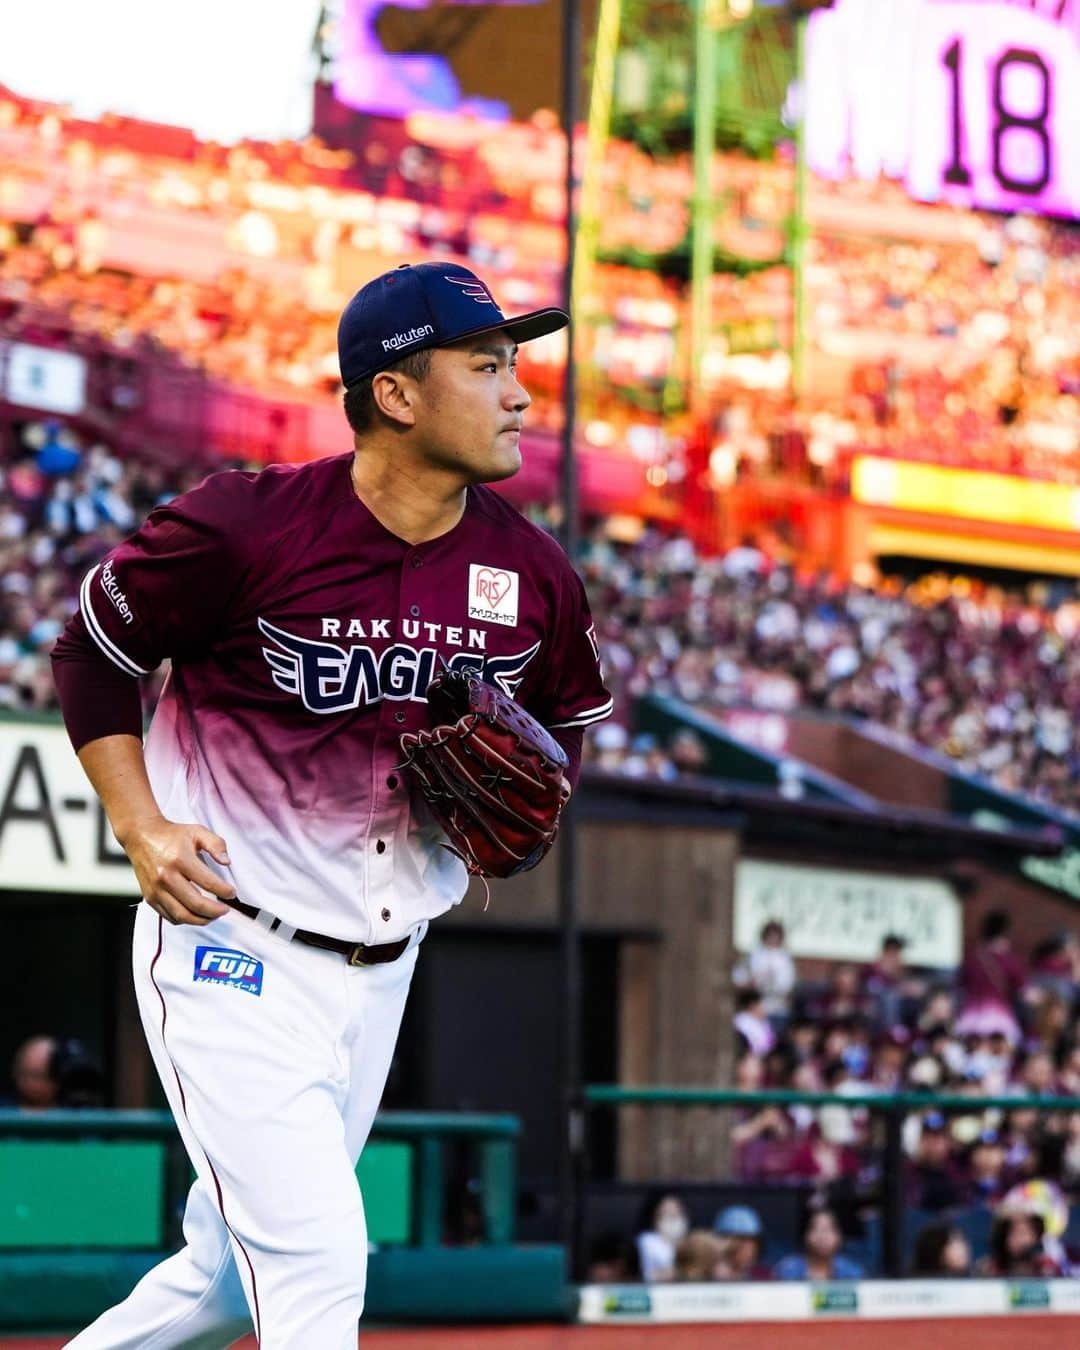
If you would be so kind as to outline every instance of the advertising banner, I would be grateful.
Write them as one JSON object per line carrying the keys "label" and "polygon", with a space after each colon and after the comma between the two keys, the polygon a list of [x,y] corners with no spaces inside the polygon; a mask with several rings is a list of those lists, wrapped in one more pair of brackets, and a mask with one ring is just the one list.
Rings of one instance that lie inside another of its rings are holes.
{"label": "advertising banner", "polygon": [[955,967],[962,957],[962,909],[950,886],[940,878],[886,874],[745,859],[737,863],[735,898],[735,948],[744,953],[756,946],[762,926],[773,918],[785,926],[786,945],[793,956],[864,962],[877,958],[884,936],[895,933],[906,941],[905,960],[914,966]]}
{"label": "advertising banner", "polygon": [[11,891],[75,892],[138,897],[134,874],[114,838],[103,811],[73,751],[63,727],[54,724],[0,721],[0,889]]}

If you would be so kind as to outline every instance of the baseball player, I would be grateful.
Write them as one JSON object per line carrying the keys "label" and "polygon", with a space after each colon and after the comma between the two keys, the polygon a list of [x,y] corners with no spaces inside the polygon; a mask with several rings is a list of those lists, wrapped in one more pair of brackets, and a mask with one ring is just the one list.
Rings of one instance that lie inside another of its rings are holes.
{"label": "baseball player", "polygon": [[[343,1350],[354,1345],[364,1294],[367,1236],[354,1169],[380,1101],[418,952],[429,922],[463,899],[468,872],[401,768],[400,736],[428,726],[425,689],[437,668],[475,669],[545,725],[568,756],[567,780],[575,782],[584,727],[609,714],[584,589],[561,549],[483,484],[511,477],[519,467],[521,422],[531,399],[516,379],[516,345],[563,327],[568,316],[551,308],[507,319],[482,281],[460,265],[430,262],[390,271],[364,286],[342,313],[337,343],[354,451],[296,467],[220,473],[161,508],[85,577],[77,612],[55,648],[55,676],[70,737],[140,882],[132,967],[149,1050],[197,1174],[185,1211],[185,1247],[151,1271],[128,1297],[70,1343],[79,1350],[151,1350],[224,1347],[253,1328],[263,1350]],[[172,667],[143,747],[138,680],[168,656]]]}

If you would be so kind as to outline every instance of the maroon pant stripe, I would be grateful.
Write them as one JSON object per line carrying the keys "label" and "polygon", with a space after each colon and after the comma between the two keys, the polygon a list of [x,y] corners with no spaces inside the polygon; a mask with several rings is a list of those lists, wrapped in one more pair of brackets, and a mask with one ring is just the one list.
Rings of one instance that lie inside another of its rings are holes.
{"label": "maroon pant stripe", "polygon": [[149,968],[150,979],[158,996],[162,1008],[161,1031],[163,1045],[175,1078],[182,1107],[190,1129],[206,1159],[215,1187],[217,1203],[225,1226],[243,1255],[250,1273],[254,1303],[256,1341],[261,1341],[261,1321],[256,1280],[252,1262],[246,1248],[229,1223],[225,1213],[223,1193],[218,1175],[208,1154],[198,1139],[187,1110],[186,1097],[181,1079],[175,1064],[168,1050],[165,1035],[167,1016],[167,1006],[161,989],[155,977],[155,967],[163,952],[164,930],[164,919],[159,914],[158,923],[158,946]]}

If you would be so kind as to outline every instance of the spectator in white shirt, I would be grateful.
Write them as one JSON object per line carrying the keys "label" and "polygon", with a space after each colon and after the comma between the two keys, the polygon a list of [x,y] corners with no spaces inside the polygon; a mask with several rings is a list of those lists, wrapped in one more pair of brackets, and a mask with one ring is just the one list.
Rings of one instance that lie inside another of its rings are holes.
{"label": "spectator in white shirt", "polygon": [[735,984],[740,988],[754,988],[761,994],[765,1014],[773,1023],[775,1029],[781,1032],[789,1017],[791,994],[796,982],[796,972],[793,959],[785,947],[785,929],[778,920],[769,920],[762,927],[758,946],[737,967],[734,973]]}
{"label": "spectator in white shirt", "polygon": [[689,1232],[689,1221],[686,1208],[679,1196],[663,1192],[655,1192],[646,1199],[640,1230],[636,1242],[642,1278],[645,1282],[659,1282],[670,1281],[674,1275],[676,1248]]}

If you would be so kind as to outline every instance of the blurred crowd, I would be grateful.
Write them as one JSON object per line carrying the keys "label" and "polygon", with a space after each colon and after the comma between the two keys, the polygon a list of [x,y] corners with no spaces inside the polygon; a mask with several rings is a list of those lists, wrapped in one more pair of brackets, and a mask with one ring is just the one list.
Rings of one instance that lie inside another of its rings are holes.
{"label": "blurred crowd", "polygon": [[[1024,957],[1014,949],[1006,912],[990,911],[957,972],[930,972],[907,966],[902,937],[886,934],[877,960],[867,966],[834,963],[824,979],[800,980],[780,922],[769,921],[733,973],[737,990],[735,1087],[746,1092],[774,1089],[862,1098],[894,1093],[1006,1098],[1005,1109],[939,1110],[933,1103],[906,1116],[902,1130],[903,1244],[907,1269],[915,1276],[1056,1276],[1080,1274],[1080,1226],[1070,1223],[1070,1207],[1080,1203],[1080,1111],[1038,1110],[1032,1099],[1080,1096],[1080,938],[1074,930],[1049,935]],[[849,1107],[841,1102],[817,1107],[801,1103],[739,1107],[729,1115],[733,1182],[751,1199],[766,1187],[799,1187],[805,1195],[799,1249],[783,1251],[783,1236],[749,1203],[728,1204],[703,1228],[700,1201],[661,1192],[648,1197],[635,1239],[608,1233],[593,1249],[594,1280],[851,1279],[873,1273],[880,1256],[884,1145],[881,1120],[863,1103]]]}
{"label": "blurred crowd", "polygon": [[590,753],[605,769],[635,774],[672,772],[670,749],[634,732],[634,704],[645,693],[664,694],[717,713],[739,708],[790,712],[807,709],[864,719],[904,740],[943,753],[962,770],[984,776],[998,786],[1075,812],[1080,806],[1080,643],[1080,607],[1073,582],[1038,584],[1018,592],[961,578],[928,577],[908,585],[889,577],[864,586],[775,561],[749,542],[718,557],[700,557],[689,540],[647,530],[635,544],[614,542],[600,526],[587,542],[582,561],[602,648],[606,678],[615,695],[616,717],[590,737]]}
{"label": "blurred crowd", "polygon": [[[563,258],[563,143],[556,119],[542,112],[523,124],[421,116],[398,122],[368,118],[344,150],[312,136],[296,143],[217,146],[180,131],[111,117],[91,124],[0,90],[0,322],[12,333],[50,322],[132,353],[156,345],[226,382],[275,394],[322,400],[337,391],[334,328],[342,302],[375,272],[415,257],[453,256],[490,278],[507,309],[559,303]],[[795,171],[788,155],[766,162],[727,152],[713,164],[717,248],[733,265],[712,281],[713,335],[701,359],[710,394],[710,472],[720,489],[739,476],[784,473],[843,489],[855,449],[1080,483],[1080,258],[1071,226],[914,205],[894,183],[815,183],[805,277],[807,380],[797,408],[789,396],[793,277],[784,258]],[[584,440],[651,461],[673,485],[685,478],[689,432],[686,391],[689,291],[679,258],[687,243],[694,176],[687,153],[656,159],[629,143],[609,141],[594,202],[599,247],[579,316],[581,423]],[[561,339],[527,346],[521,368],[534,397],[533,426],[560,426]]]}
{"label": "blurred crowd", "polygon": [[[57,708],[49,660],[50,649],[75,607],[82,576],[110,548],[135,529],[152,507],[193,485],[202,477],[202,471],[178,466],[171,468],[118,458],[100,444],[88,445],[56,421],[27,423],[15,433],[19,450],[9,461],[0,460],[0,710],[43,711]],[[152,700],[160,683],[160,675],[147,683],[146,698]]]}
{"label": "blurred crowd", "polygon": [[[714,558],[700,557],[689,540],[648,531],[634,544],[613,543],[600,526],[587,539],[582,560],[616,713],[587,740],[587,756],[604,771],[666,779],[706,772],[709,757],[701,737],[685,728],[668,743],[634,729],[634,703],[646,693],[665,694],[716,713],[740,708],[784,712],[805,708],[863,718],[903,739],[947,755],[959,768],[1068,811],[1080,810],[1080,644],[1080,607],[1072,585],[1032,586],[1025,595],[960,579],[928,578],[906,586],[888,578],[871,587],[803,573],[747,544]],[[74,605],[82,575],[111,545],[135,528],[152,507],[197,482],[202,470],[118,458],[101,444],[87,444],[57,421],[27,423],[15,431],[15,455],[0,464],[0,707],[44,711],[56,705],[46,656]]]}
{"label": "blurred crowd", "polygon": [[[590,1251],[588,1279],[599,1283],[755,1281],[849,1281],[876,1275],[877,1253],[865,1241],[865,1226],[857,1232],[826,1196],[811,1194],[803,1204],[796,1244],[778,1243],[755,1206],[738,1202],[724,1206],[706,1223],[691,1215],[691,1207],[677,1192],[650,1195],[634,1239],[612,1231],[598,1236]],[[1059,1191],[1049,1184],[1031,1183],[1014,1187],[979,1223],[971,1213],[914,1216],[904,1273],[914,1278],[949,1279],[968,1277],[1017,1279],[1075,1277],[1080,1269],[1080,1252],[1064,1238],[1066,1213]]]}

